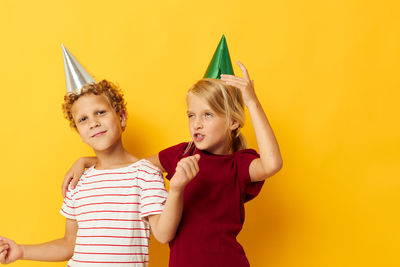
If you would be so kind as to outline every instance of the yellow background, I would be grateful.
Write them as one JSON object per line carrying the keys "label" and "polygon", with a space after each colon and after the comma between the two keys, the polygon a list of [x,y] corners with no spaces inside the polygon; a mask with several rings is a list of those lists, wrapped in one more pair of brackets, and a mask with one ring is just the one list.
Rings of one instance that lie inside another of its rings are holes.
{"label": "yellow background", "polygon": [[[106,78],[118,83],[125,92],[128,103],[129,120],[124,140],[129,151],[140,157],[156,153],[164,148],[189,139],[184,98],[186,90],[203,75],[222,34],[226,34],[232,60],[243,60],[255,82],[256,90],[278,138],[284,162],[281,172],[267,181],[259,197],[247,204],[245,226],[239,238],[253,267],[276,266],[280,267],[315,266],[400,266],[399,252],[400,232],[399,118],[400,82],[400,3],[395,0],[375,0],[191,1],[26,1],[2,0],[0,8],[0,69],[1,81],[0,120],[1,130],[0,235],[8,236],[21,243],[35,243],[54,239],[63,235],[64,219],[58,212],[62,202],[60,187],[65,172],[77,157],[93,154],[62,117],[61,104],[66,89],[61,49],[61,41],[96,79]],[[151,240],[151,266],[167,266],[168,247]],[[244,132],[251,147],[257,147],[249,119]],[[65,266],[65,263],[35,263],[22,261],[12,266]],[[236,64],[233,69],[240,74]]]}

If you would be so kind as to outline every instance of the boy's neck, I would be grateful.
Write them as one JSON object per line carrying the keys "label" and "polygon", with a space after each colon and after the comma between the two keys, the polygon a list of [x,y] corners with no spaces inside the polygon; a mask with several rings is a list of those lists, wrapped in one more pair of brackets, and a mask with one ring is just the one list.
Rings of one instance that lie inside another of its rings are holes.
{"label": "boy's neck", "polygon": [[106,150],[99,151],[95,151],[96,156],[98,160],[95,167],[97,169],[114,169],[124,167],[136,162],[139,159],[137,158],[126,151],[123,146],[120,139],[115,145],[111,147]]}

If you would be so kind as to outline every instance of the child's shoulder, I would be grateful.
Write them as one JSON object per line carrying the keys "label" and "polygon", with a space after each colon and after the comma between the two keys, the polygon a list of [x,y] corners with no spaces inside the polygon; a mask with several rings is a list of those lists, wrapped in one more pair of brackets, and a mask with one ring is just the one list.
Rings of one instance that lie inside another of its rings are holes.
{"label": "child's shoulder", "polygon": [[257,151],[253,149],[247,148],[248,149],[244,149],[234,152],[234,157],[233,157],[235,162],[241,163],[245,161],[250,161],[250,162],[257,158],[261,157],[260,156]]}
{"label": "child's shoulder", "polygon": [[143,172],[149,174],[162,174],[162,171],[156,166],[152,164],[149,160],[145,159],[141,159],[129,166],[129,167],[136,170],[140,172]]}

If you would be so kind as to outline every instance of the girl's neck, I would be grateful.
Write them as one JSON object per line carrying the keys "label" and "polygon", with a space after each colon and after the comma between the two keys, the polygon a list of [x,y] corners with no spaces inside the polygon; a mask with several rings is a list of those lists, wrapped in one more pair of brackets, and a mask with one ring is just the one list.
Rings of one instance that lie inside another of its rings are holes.
{"label": "girl's neck", "polygon": [[114,169],[119,168],[130,165],[138,160],[137,158],[126,151],[123,146],[121,139],[112,146],[105,150],[99,151],[95,151],[98,160],[96,164],[95,168],[100,170],[109,169]]}

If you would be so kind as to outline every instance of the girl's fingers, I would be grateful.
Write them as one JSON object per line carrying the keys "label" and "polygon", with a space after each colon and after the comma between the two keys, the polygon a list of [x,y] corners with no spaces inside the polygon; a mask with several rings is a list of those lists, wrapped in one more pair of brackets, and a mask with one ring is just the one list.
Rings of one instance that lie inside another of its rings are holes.
{"label": "girl's fingers", "polygon": [[225,81],[226,84],[237,88],[243,90],[245,87],[246,89],[247,84],[246,83],[242,83],[235,81]]}
{"label": "girl's fingers", "polygon": [[192,160],[195,160],[191,157],[187,159],[187,166],[189,173],[190,171],[190,176],[186,177],[190,179],[192,178],[196,175],[196,171],[195,162]]}
{"label": "girl's fingers", "polygon": [[181,160],[178,164],[178,167],[181,168],[182,173],[183,171],[184,176],[188,177],[190,174],[190,173],[187,168],[186,166],[186,162],[185,162]]}
{"label": "girl's fingers", "polygon": [[250,80],[250,77],[246,68],[243,64],[244,63],[241,63],[238,59],[237,63],[242,71],[243,75],[245,79]]}
{"label": "girl's fingers", "polygon": [[199,170],[198,163],[199,156],[192,156],[190,157],[189,158],[189,159],[191,163],[191,167],[193,171],[194,176],[196,175]]}
{"label": "girl's fingers", "polygon": [[79,180],[81,176],[81,174],[77,175],[78,174],[74,174],[74,176],[71,182],[71,188],[74,189],[75,189],[76,186],[79,181]]}
{"label": "girl's fingers", "polygon": [[245,79],[243,78],[232,75],[227,75],[223,74],[225,75],[221,75],[221,80],[224,81],[228,81],[232,80],[239,81],[245,81]]}
{"label": "girl's fingers", "polygon": [[71,178],[68,174],[67,177],[66,175],[62,185],[62,193],[64,198],[65,198],[67,190],[68,190],[68,186],[70,181],[71,181],[72,177]]}
{"label": "girl's fingers", "polygon": [[186,177],[190,179],[192,178],[197,174],[198,166],[196,157],[192,156],[191,156],[182,160],[182,164],[183,162],[187,173],[190,174]]}

